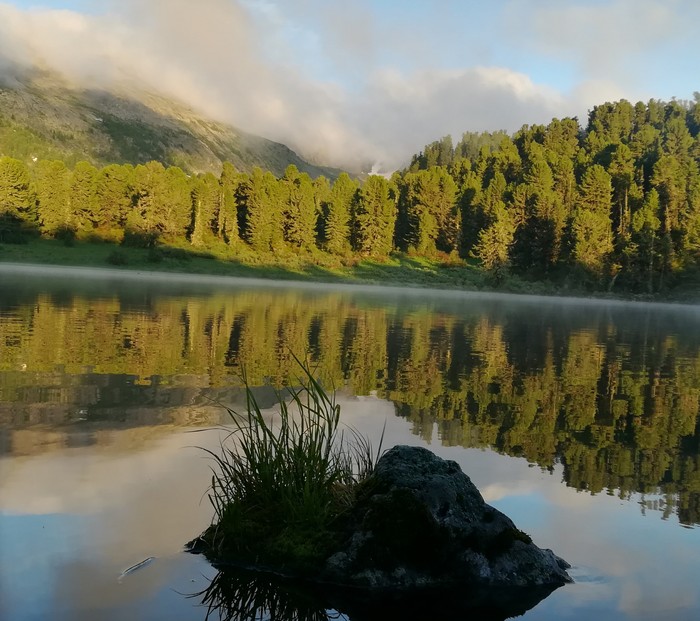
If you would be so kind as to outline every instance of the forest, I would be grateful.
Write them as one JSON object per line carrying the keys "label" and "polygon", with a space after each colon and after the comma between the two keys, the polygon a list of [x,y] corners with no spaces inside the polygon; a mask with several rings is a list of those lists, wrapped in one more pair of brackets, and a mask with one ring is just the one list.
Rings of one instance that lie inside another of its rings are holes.
{"label": "forest", "polygon": [[99,168],[84,160],[71,167],[58,160],[21,161],[7,156],[0,158],[0,243],[20,243],[33,235],[61,239],[68,245],[85,239],[150,248],[172,244],[198,250],[222,246],[230,259],[242,254],[271,258],[294,254],[310,259],[328,254],[349,261],[369,257],[380,260],[396,253],[452,261],[465,261],[481,266],[496,287],[512,274],[532,280],[544,280],[585,289],[650,293],[664,292],[698,278],[700,262],[700,93],[691,101],[609,102],[591,109],[585,129],[576,118],[554,119],[547,125],[524,126],[512,136],[504,132],[465,133],[455,145],[449,136],[428,145],[412,159],[409,166],[388,178],[372,175],[358,181],[345,172],[332,181],[322,176],[314,179],[291,164],[280,179],[258,168],[246,173],[225,162],[220,173],[192,174],[154,161],[141,165],[112,164]]}

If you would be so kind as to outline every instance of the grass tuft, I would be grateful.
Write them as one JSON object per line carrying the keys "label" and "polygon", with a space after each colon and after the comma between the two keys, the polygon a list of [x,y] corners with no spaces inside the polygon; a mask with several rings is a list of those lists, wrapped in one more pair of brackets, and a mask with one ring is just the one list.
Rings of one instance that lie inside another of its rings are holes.
{"label": "grass tuft", "polygon": [[289,566],[299,569],[310,568],[326,558],[336,541],[344,513],[352,503],[356,486],[372,472],[381,449],[381,441],[376,452],[369,440],[354,430],[341,425],[340,408],[333,395],[326,392],[305,365],[300,362],[302,370],[298,388],[288,389],[288,396],[278,392],[279,415],[270,422],[263,414],[252,391],[246,386],[246,412],[241,415],[229,409],[234,429],[223,442],[218,453],[205,449],[214,460],[209,498],[215,513],[213,524],[202,536],[214,558]]}

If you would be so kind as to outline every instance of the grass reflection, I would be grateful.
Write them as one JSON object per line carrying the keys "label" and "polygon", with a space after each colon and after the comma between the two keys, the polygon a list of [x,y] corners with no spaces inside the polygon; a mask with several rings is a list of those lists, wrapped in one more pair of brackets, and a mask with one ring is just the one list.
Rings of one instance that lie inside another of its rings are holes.
{"label": "grass reflection", "polygon": [[553,592],[554,587],[513,587],[505,589],[438,589],[373,593],[357,589],[340,588],[333,585],[296,581],[274,574],[255,572],[227,566],[217,574],[205,590],[188,596],[199,600],[206,609],[205,621],[330,621],[334,620],[363,621],[378,619],[385,621],[422,621],[433,618],[448,619],[478,619],[482,621],[500,621],[521,615],[533,608]]}
{"label": "grass reflection", "polygon": [[263,575],[235,570],[219,572],[204,591],[190,596],[196,598],[201,598],[201,603],[207,610],[205,620],[216,619],[223,621],[254,621],[266,619],[283,621],[327,621],[337,619],[348,619],[343,614],[324,608],[317,595],[302,588],[295,588],[270,575]]}

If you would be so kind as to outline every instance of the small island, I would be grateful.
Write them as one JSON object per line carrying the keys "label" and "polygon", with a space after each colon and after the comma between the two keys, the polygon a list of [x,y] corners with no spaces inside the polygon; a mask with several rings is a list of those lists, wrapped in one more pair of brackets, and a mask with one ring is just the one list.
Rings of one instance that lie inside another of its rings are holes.
{"label": "small island", "polygon": [[268,421],[249,392],[247,415],[233,415],[234,431],[230,446],[223,446],[221,454],[211,453],[216,462],[210,495],[216,514],[212,526],[186,546],[190,552],[202,552],[218,568],[230,567],[278,577],[313,586],[323,585],[333,589],[360,591],[371,598],[394,597],[398,594],[446,592],[503,598],[508,589],[523,595],[529,587],[537,593],[537,601],[556,588],[572,581],[566,570],[571,566],[549,550],[541,549],[504,514],[485,503],[479,491],[455,461],[444,460],[423,447],[395,446],[380,456],[366,439],[341,427],[339,407],[306,369],[302,388],[291,390],[291,398],[279,400],[280,420]]}

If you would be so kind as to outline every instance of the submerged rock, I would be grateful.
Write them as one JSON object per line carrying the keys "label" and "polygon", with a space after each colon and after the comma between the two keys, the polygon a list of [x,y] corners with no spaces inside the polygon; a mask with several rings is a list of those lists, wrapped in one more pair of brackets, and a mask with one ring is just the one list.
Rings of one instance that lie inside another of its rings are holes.
{"label": "submerged rock", "polygon": [[550,550],[539,548],[504,514],[485,503],[477,488],[455,462],[442,459],[425,448],[396,446],[381,457],[373,474],[363,483],[344,525],[345,538],[341,548],[328,558],[321,573],[324,580],[345,585],[376,589],[404,590],[418,587],[433,588],[460,584],[489,587],[559,586],[572,581],[566,571],[569,565]]}

